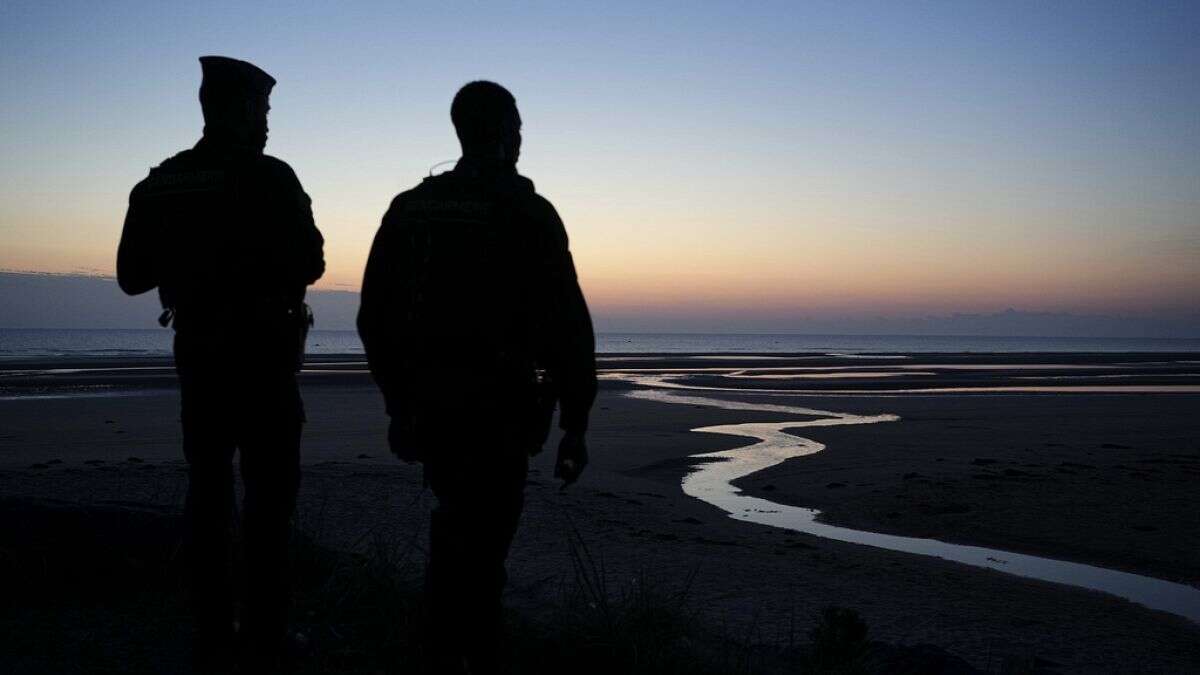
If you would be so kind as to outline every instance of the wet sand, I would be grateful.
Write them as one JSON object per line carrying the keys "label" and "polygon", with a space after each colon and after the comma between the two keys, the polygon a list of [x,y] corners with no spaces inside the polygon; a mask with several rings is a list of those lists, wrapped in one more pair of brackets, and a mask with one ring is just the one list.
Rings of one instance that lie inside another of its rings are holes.
{"label": "wet sand", "polygon": [[[1200,533],[1200,418],[1200,395],[1188,393],[884,394],[894,387],[1004,386],[1036,373],[1035,384],[1085,373],[1152,387],[1197,383],[1195,355],[1036,355],[910,356],[853,362],[812,355],[786,360],[651,358],[608,359],[591,435],[593,463],[581,484],[561,493],[551,478],[552,450],[533,460],[527,512],[511,556],[510,604],[536,612],[571,573],[566,532],[574,524],[620,588],[642,572],[667,585],[696,572],[693,597],[712,620],[769,643],[808,629],[815,609],[834,603],[860,609],[878,640],[939,645],[981,668],[996,667],[1002,655],[1039,656],[1070,672],[1185,672],[1200,664],[1200,625],[1110,596],[921,556],[850,544],[729,518],[718,508],[683,494],[680,483],[697,462],[688,456],[746,446],[753,439],[689,431],[703,426],[781,421],[778,413],[690,406],[630,398],[624,394],[636,388],[615,370],[637,367],[644,373],[699,367],[724,370],[681,373],[671,381],[688,386],[854,389],[865,393],[804,395],[709,392],[708,396],[901,418],[885,424],[802,429],[791,432],[824,444],[824,450],[759,471],[734,483],[752,497],[822,510],[821,522],[860,529],[976,545],[1085,563],[1197,585]],[[178,449],[177,398],[169,371],[139,370],[0,377],[0,495],[178,505],[185,479]],[[302,377],[308,415],[300,523],[331,544],[351,548],[375,537],[421,543],[431,496],[422,491],[419,468],[401,465],[386,454],[382,403],[358,365],[333,363]],[[812,366],[843,374],[847,365],[868,367],[857,372],[932,371],[938,375],[794,378],[775,376],[823,372],[746,369]],[[729,378],[730,368],[771,379]],[[1004,365],[1005,369],[960,368],[974,365]]]}

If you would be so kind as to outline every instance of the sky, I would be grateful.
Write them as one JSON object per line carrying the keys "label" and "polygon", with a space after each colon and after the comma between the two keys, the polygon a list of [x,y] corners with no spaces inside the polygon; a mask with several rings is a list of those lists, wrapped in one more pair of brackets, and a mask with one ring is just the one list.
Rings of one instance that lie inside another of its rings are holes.
{"label": "sky", "polygon": [[313,201],[315,217],[327,240],[328,271],[317,288],[356,291],[372,237],[390,199],[459,154],[448,112],[453,93],[467,80],[494,79],[515,93],[524,123],[520,170],[554,203],[567,226],[582,285],[599,322],[617,330],[657,316],[659,324],[734,330],[754,322],[803,331],[807,318],[1023,311],[1164,318],[1200,315],[1200,38],[1200,4],[1151,2],[477,3],[66,3],[5,1],[0,7],[0,270],[111,275],[129,190],[153,165],[196,142],[202,123],[197,98],[200,55],[221,54],[252,61],[276,77],[267,151],[292,165]]}

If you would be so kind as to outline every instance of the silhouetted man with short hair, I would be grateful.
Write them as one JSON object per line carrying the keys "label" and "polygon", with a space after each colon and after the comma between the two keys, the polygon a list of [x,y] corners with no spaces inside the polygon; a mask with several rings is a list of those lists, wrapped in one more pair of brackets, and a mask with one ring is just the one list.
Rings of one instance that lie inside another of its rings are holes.
{"label": "silhouetted man with short hair", "polygon": [[593,328],[576,276],[564,228],[555,210],[515,168],[521,144],[521,122],[513,96],[496,83],[481,81],[466,84],[455,97],[450,112],[464,153],[453,170],[430,178],[394,199],[377,234],[365,272],[358,325],[372,373],[382,391],[391,420],[389,440],[394,452],[406,461],[420,460],[439,503],[432,515],[428,588],[432,614],[433,667],[440,672],[490,672],[499,666],[500,597],[506,578],[504,562],[521,514],[528,457],[542,449],[556,400],[563,432],[555,474],[573,483],[588,462],[583,437],[596,389]]}
{"label": "silhouetted man with short hair", "polygon": [[324,273],[323,239],[314,224],[309,199],[288,164],[262,153],[267,139],[268,96],[276,80],[252,64],[223,57],[201,57],[203,76],[199,97],[206,125],[200,142],[163,162],[133,189],[118,253],[117,272],[120,288],[132,295],[158,288],[165,312],[159,321],[174,324],[176,369],[180,381],[184,454],[189,466],[185,540],[196,624],[195,655],[200,665],[222,668],[233,663],[234,603],[231,563],[231,529],[234,504],[233,454],[238,449],[245,489],[242,524],[246,570],[246,595],[239,636],[246,672],[269,672],[279,660],[287,628],[288,584],[287,541],[299,483],[299,445],[304,414],[295,375],[300,365],[309,316],[303,301],[307,287]]}

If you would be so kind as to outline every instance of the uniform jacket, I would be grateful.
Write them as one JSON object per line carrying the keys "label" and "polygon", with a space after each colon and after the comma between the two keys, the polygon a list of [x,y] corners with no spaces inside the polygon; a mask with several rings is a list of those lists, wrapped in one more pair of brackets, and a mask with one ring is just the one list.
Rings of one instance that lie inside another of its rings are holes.
{"label": "uniform jacket", "polygon": [[481,406],[502,407],[525,395],[537,369],[543,369],[553,383],[561,409],[560,426],[569,430],[584,432],[596,390],[594,339],[590,316],[576,277],[564,226],[550,202],[536,193],[532,182],[516,173],[511,165],[465,158],[451,171],[429,178],[393,200],[376,235],[365,272],[358,324],[370,367],[393,417],[426,409],[430,403],[443,410],[461,404],[465,411]]}
{"label": "uniform jacket", "polygon": [[275,339],[270,333],[285,314],[293,314],[304,298],[306,288],[324,272],[323,237],[314,225],[310,201],[290,167],[281,160],[205,137],[192,148],[173,156],[154,169],[132,190],[117,257],[117,276],[121,289],[132,295],[158,288],[164,306],[176,309],[175,328],[181,335],[204,336],[211,345],[227,342],[230,351],[258,337],[268,343]]}

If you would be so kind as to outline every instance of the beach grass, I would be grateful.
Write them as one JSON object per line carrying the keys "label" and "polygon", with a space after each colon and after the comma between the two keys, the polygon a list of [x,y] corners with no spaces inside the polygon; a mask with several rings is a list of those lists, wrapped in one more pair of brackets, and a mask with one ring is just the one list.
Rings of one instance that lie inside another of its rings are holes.
{"label": "beach grass", "polygon": [[[0,651],[7,655],[5,673],[188,673],[190,625],[178,537],[180,516],[170,510],[129,505],[82,505],[30,500],[2,500],[0,514],[9,525],[0,539],[0,572],[8,601],[0,614]],[[694,573],[668,578],[645,569],[620,576],[608,572],[601,552],[568,521],[564,532],[571,562],[553,598],[542,608],[506,612],[506,658],[513,673],[743,674],[920,672],[931,662],[952,664],[951,673],[979,672],[933,647],[917,652],[869,641],[865,622],[853,610],[829,607],[820,613],[806,640],[788,640],[786,644],[760,640],[754,625],[733,626],[702,615],[693,588]],[[423,586],[425,553],[419,539],[399,540],[373,534],[352,552],[324,547],[312,529],[315,519],[293,532],[290,552],[294,584],[292,673],[422,673],[427,662]],[[997,673],[1038,672],[1010,660],[996,663]]]}
{"label": "beach grass", "polygon": [[[671,584],[643,570],[630,579],[616,581],[576,529],[566,533],[573,568],[562,578],[555,602],[536,616],[510,611],[505,614],[507,660],[513,673],[739,673],[778,672],[755,663],[753,647],[719,634],[702,624],[692,604],[690,577]],[[424,558],[416,543],[373,539],[361,553],[334,553],[317,545],[312,537],[300,531],[293,538],[293,556],[297,585],[296,626],[305,636],[309,652],[296,662],[301,672],[419,672],[425,665],[424,607],[422,593]]]}

